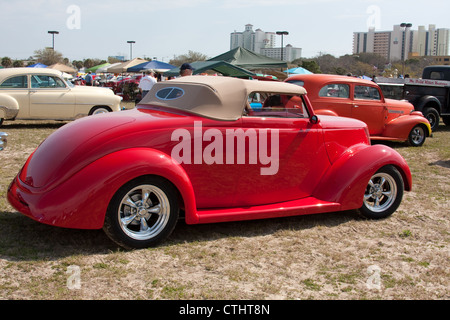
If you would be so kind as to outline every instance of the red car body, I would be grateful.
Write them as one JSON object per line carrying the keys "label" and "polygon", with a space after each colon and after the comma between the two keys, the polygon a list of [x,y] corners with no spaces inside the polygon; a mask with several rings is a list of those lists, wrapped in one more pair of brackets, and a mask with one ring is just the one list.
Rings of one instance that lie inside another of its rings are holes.
{"label": "red car body", "polygon": [[[356,209],[363,208],[372,190],[368,190],[375,176],[388,167],[398,173],[395,204],[382,212],[372,212],[372,218],[380,218],[391,214],[400,203],[403,190],[410,190],[412,185],[411,174],[406,162],[395,150],[383,145],[371,146],[366,125],[354,119],[315,115],[303,88],[291,84],[242,80],[233,78],[195,76],[157,83],[136,109],[80,119],[64,126],[48,137],[29,158],[9,187],[8,200],[20,212],[39,222],[60,227],[88,229],[104,229],[110,237],[124,247],[145,247],[159,242],[169,235],[175,224],[171,219],[180,212],[188,224],[208,223],[289,216]],[[276,94],[291,97],[292,108],[282,109],[278,106],[270,109],[248,110],[248,95],[259,91],[261,97]],[[167,219],[153,229],[165,229],[155,236],[142,236],[150,224],[150,215],[161,217],[164,208],[168,210]],[[127,230],[132,223],[137,229]]]}
{"label": "red car body", "polygon": [[381,90],[377,84],[372,81],[346,76],[323,74],[309,74],[305,75],[296,75],[284,80],[287,82],[301,85],[307,90],[308,95],[316,114],[322,114],[355,118],[364,122],[368,125],[370,135],[372,140],[391,141],[409,141],[412,146],[421,146],[427,137],[431,136],[431,128],[429,122],[420,112],[414,111],[414,106],[406,101],[385,99]]}

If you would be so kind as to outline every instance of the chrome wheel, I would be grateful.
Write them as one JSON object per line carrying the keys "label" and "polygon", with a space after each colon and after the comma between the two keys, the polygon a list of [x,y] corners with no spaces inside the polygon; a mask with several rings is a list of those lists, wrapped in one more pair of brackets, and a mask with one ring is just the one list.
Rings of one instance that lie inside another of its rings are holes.
{"label": "chrome wheel", "polygon": [[142,185],[134,188],[127,193],[120,202],[118,213],[118,218],[120,222],[120,226],[126,235],[136,240],[147,240],[152,238],[164,229],[170,217],[170,204],[167,196],[162,190],[155,186],[151,185]]}
{"label": "chrome wheel", "polygon": [[108,236],[119,245],[127,249],[144,248],[156,245],[168,237],[174,229],[179,217],[179,204],[178,193],[175,187],[167,180],[163,178],[155,176],[143,176],[130,181],[121,187],[112,198],[106,213],[103,229]]}
{"label": "chrome wheel", "polygon": [[409,137],[409,141],[412,146],[421,146],[424,142],[426,138],[426,136],[424,128],[421,126],[415,126],[411,131]]}
{"label": "chrome wheel", "polygon": [[93,109],[90,113],[90,115],[91,115],[103,114],[108,113],[112,111],[107,107],[97,107]]}
{"label": "chrome wheel", "polygon": [[379,219],[388,217],[397,210],[402,200],[404,189],[404,182],[401,174],[393,165],[388,165],[379,169],[370,179],[366,187],[363,199],[363,204],[359,211],[362,216],[372,219]]}
{"label": "chrome wheel", "polygon": [[396,198],[397,194],[397,185],[393,177],[388,174],[384,173],[378,173],[373,176],[370,180],[365,192],[364,199],[364,203],[369,210],[376,213],[382,212],[388,209],[394,202]]}

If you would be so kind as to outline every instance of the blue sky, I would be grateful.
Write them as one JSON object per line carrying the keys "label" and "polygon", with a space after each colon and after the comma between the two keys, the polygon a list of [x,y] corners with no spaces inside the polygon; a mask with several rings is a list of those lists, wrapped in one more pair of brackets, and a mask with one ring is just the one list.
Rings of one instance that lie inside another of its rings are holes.
{"label": "blue sky", "polygon": [[[36,50],[52,46],[52,37],[46,31],[56,30],[61,33],[55,36],[55,49],[71,60],[94,58],[106,59],[110,55],[130,56],[130,46],[126,41],[134,39],[133,57],[149,57],[168,62],[174,56],[187,53],[191,50],[213,57],[229,50],[230,32],[243,31],[246,24],[252,24],[254,29],[266,31],[288,30],[289,35],[284,37],[284,43],[303,48],[303,57],[308,58],[327,53],[337,56],[352,53],[352,33],[368,31],[368,25],[374,25],[379,30],[392,30],[393,25],[408,22],[412,23],[415,31],[419,25],[435,24],[437,28],[450,28],[448,17],[450,0],[402,0],[398,1],[370,0],[227,0],[23,0],[0,0],[0,21],[2,28],[0,35],[0,57],[8,56],[14,59],[28,58]],[[280,37],[277,44],[281,45]]]}

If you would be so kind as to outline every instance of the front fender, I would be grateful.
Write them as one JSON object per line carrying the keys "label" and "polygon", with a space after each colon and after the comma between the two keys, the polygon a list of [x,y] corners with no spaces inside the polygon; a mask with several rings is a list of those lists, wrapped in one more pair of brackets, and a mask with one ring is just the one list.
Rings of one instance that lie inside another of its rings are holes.
{"label": "front fender", "polygon": [[337,113],[331,110],[325,109],[319,109],[321,110],[316,110],[313,112],[317,115],[336,116],[340,116]]}
{"label": "front fender", "polygon": [[406,141],[411,131],[416,125],[421,124],[426,128],[425,132],[426,132],[427,137],[430,137],[432,133],[430,123],[426,118],[421,115],[415,114],[409,114],[411,115],[406,115],[398,117],[387,123],[384,130],[383,137],[391,137],[396,138],[401,141]]}
{"label": "front fender", "polygon": [[412,187],[412,180],[410,170],[406,162],[400,154],[391,148],[384,145],[374,145],[363,148],[358,148],[345,153],[330,167],[313,193],[313,196],[321,200],[331,202],[340,203],[342,210],[358,209],[362,206],[364,193],[370,178],[382,167],[388,165],[392,165],[396,167],[402,175],[405,186],[405,190],[409,191]]}
{"label": "front fender", "polygon": [[18,199],[27,206],[25,214],[40,222],[56,226],[80,229],[102,229],[107,208],[112,198],[119,188],[132,179],[145,175],[157,175],[165,178],[175,185],[180,192],[186,213],[186,222],[195,224],[198,219],[196,215],[194,191],[186,173],[180,165],[176,163],[166,154],[154,149],[144,148],[132,148],[109,154],[91,163],[51,190],[40,193],[36,190],[18,186],[17,178],[10,189],[16,194],[7,195],[11,198],[10,204],[17,203],[13,198]]}

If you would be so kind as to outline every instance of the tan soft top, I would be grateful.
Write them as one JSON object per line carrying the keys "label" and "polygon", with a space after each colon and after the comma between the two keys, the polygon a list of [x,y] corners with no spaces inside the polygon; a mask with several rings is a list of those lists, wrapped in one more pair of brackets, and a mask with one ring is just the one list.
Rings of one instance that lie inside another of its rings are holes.
{"label": "tan soft top", "polygon": [[[293,95],[301,95],[306,93],[305,89],[297,85],[280,82],[266,81],[244,80],[235,78],[219,76],[188,76],[155,84],[150,92],[146,95],[141,104],[148,104],[184,110],[210,118],[221,120],[235,120],[241,117],[248,98],[249,94],[253,92],[262,92]],[[174,98],[164,99],[166,93],[170,92],[170,88],[175,88],[173,92],[178,91],[178,97]]]}

